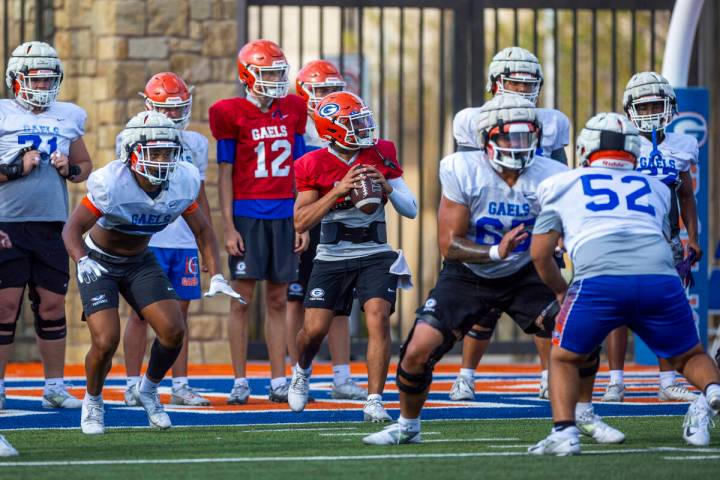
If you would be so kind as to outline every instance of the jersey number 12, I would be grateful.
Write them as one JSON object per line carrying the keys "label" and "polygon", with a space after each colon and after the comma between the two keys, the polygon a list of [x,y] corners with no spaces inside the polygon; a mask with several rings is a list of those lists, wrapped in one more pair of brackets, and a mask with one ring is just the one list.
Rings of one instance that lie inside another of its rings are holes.
{"label": "jersey number 12", "polygon": [[280,177],[288,176],[290,172],[290,165],[282,166],[285,161],[290,157],[292,151],[292,147],[289,141],[285,139],[276,139],[270,146],[271,152],[281,152],[272,160],[270,171],[266,166],[266,147],[264,141],[259,142],[255,150],[257,157],[257,167],[255,171],[255,178]]}

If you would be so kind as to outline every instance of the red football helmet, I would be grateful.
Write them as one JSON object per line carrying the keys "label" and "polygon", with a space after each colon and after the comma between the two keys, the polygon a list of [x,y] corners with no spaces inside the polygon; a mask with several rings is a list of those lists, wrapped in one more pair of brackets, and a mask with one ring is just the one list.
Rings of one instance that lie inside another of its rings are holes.
{"label": "red football helmet", "polygon": [[246,87],[250,91],[256,94],[273,98],[281,98],[287,95],[289,88],[289,83],[288,79],[289,67],[283,52],[277,44],[268,40],[256,40],[248,43],[241,48],[237,57],[239,79]]}
{"label": "red football helmet", "polygon": [[179,76],[172,72],[163,72],[155,75],[147,82],[144,91],[141,95],[145,98],[145,105],[148,110],[155,110],[165,115],[175,122],[179,129],[184,129],[188,124],[191,116],[192,98],[191,94],[193,87],[188,88],[185,82]]}
{"label": "red football helmet", "polygon": [[355,150],[375,145],[376,140],[375,135],[377,130],[372,111],[366,106],[361,98],[351,92],[344,91],[328,94],[320,101],[314,113],[315,124],[319,137],[338,145],[347,150]]}
{"label": "red football helmet", "polygon": [[314,110],[322,98],[330,93],[341,91],[345,89],[347,85],[338,69],[330,62],[323,60],[314,60],[305,65],[298,73],[296,81],[296,93],[305,100],[309,110]]}

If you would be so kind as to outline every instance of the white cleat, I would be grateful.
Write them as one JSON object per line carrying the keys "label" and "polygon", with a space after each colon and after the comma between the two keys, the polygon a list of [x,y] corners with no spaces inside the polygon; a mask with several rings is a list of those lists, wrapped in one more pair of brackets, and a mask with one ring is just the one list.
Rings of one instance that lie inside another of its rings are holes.
{"label": "white cleat", "polygon": [[474,379],[459,374],[451,388],[449,396],[451,400],[458,401],[475,401],[474,383]]}
{"label": "white cleat", "polygon": [[5,457],[16,456],[20,453],[0,434],[0,457]]}
{"label": "white cleat", "polygon": [[288,391],[288,395],[287,400],[292,411],[299,412],[303,411],[309,399],[309,384],[310,374],[301,373],[297,368],[293,368],[293,374]]}
{"label": "white cleat", "polygon": [[605,393],[600,401],[607,402],[623,402],[625,393],[625,388],[624,384],[609,384],[607,388]]}
{"label": "white cleat", "polygon": [[364,421],[374,422],[381,422],[392,421],[392,419],[385,409],[381,400],[375,399],[368,399],[365,404],[363,409],[363,413]]}
{"label": "white cleat", "polygon": [[200,395],[192,388],[187,384],[183,384],[178,388],[172,387],[171,404],[175,405],[194,406],[210,406],[210,401]]}
{"label": "white cleat", "polygon": [[583,434],[592,438],[597,442],[603,444],[616,444],[624,442],[625,436],[622,432],[607,425],[599,415],[594,414],[594,410],[590,409],[576,419],[577,429]]}
{"label": "white cleat", "polygon": [[388,445],[411,444],[416,444],[421,443],[421,436],[420,431],[412,431],[408,429],[404,429],[399,423],[393,423],[379,432],[369,435],[363,438],[363,443],[369,445]]}
{"label": "white cleat", "polygon": [[345,383],[338,385],[333,384],[333,387],[331,393],[331,398],[335,399],[356,400],[365,400],[367,397],[367,390],[358,385],[353,379],[348,379]]}
{"label": "white cleat", "polygon": [[241,405],[247,403],[251,393],[251,390],[248,384],[241,384],[237,385],[234,385],[231,391],[227,401],[228,405]]}
{"label": "white cleat", "polygon": [[683,385],[679,384],[674,384],[666,388],[659,387],[658,398],[660,402],[692,402],[696,400],[698,396]]}
{"label": "white cleat", "polygon": [[64,386],[46,391],[43,396],[42,403],[42,408],[52,408],[75,409],[82,407],[83,402],[70,394]]}
{"label": "white cleat", "polygon": [[568,427],[561,431],[557,432],[553,432],[547,437],[528,449],[529,455],[547,455],[562,456],[577,455],[581,453],[579,434],[578,428],[572,427]]}
{"label": "white cleat", "polygon": [[124,393],[124,401],[126,405],[131,407],[140,406],[140,405],[133,395],[132,392],[132,387],[127,387]]}
{"label": "white cleat", "polygon": [[146,412],[148,417],[149,425],[151,428],[164,429],[168,429],[172,426],[170,419],[159,400],[159,397],[157,393],[151,394],[144,393],[139,391],[139,383],[132,386],[131,391],[135,399]]}
{"label": "white cleat", "polygon": [[100,435],[105,433],[104,414],[104,406],[102,402],[98,403],[86,401],[83,401],[81,407],[81,429],[84,434],[89,435]]}
{"label": "white cleat", "polygon": [[707,409],[704,405],[697,401],[691,404],[684,418],[683,425],[683,439],[690,445],[702,447],[710,445],[710,428],[714,426],[714,421],[712,412]]}
{"label": "white cleat", "polygon": [[539,387],[539,389],[538,398],[548,400],[549,398],[549,384],[547,380],[541,380]]}

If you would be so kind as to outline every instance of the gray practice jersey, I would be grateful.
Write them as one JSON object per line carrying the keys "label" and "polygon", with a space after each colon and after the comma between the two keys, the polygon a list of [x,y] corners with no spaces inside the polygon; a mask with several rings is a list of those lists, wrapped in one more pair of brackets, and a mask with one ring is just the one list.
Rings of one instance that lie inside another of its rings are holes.
{"label": "gray practice jersey", "polygon": [[72,103],[56,102],[41,113],[35,114],[24,108],[14,100],[4,99],[0,101],[0,163],[5,164],[12,163],[23,149],[31,146],[41,153],[40,164],[33,169],[29,175],[18,179],[0,183],[0,222],[45,221],[55,221],[66,222],[68,215],[68,197],[66,181],[50,162],[50,154],[56,151],[69,156],[70,144],[83,135],[86,118],[86,112]]}
{"label": "gray practice jersey", "polygon": [[[482,245],[498,245],[504,234],[521,223],[531,228],[540,209],[536,199],[536,191],[539,184],[548,177],[567,170],[565,166],[556,161],[537,155],[533,162],[520,176],[516,184],[511,188],[496,172],[484,152],[478,151],[456,152],[443,159],[440,165],[440,178],[443,196],[453,202],[466,206],[470,210],[469,222],[466,238]],[[530,262],[528,247],[530,242],[529,238],[504,260],[487,263],[470,263],[464,264],[477,275],[484,278],[501,278],[515,273]]]}

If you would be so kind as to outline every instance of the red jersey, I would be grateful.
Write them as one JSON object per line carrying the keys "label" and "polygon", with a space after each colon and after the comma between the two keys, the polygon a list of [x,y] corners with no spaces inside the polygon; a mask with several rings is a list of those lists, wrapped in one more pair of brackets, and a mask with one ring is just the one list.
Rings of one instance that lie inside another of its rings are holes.
{"label": "red jersey", "polygon": [[209,108],[209,125],[215,140],[232,140],[236,142],[233,172],[233,194],[235,200],[288,199],[294,198],[294,169],[293,152],[296,134],[301,135],[306,131],[307,108],[304,101],[296,95],[289,95],[272,102],[267,112],[263,112],[249,100],[240,97],[219,100]]}
{"label": "red jersey", "polygon": [[[356,158],[352,165],[348,165],[326,148],[315,150],[303,155],[295,164],[297,191],[317,190],[321,197],[328,193],[347,173],[351,167],[357,164],[375,166],[388,180],[401,177],[403,172],[397,160],[396,148],[392,142],[380,139],[375,146],[380,153],[371,147],[359,150]],[[339,198],[336,203],[342,203],[350,200],[349,195],[344,198]],[[385,163],[379,154],[392,164],[394,168]]]}

